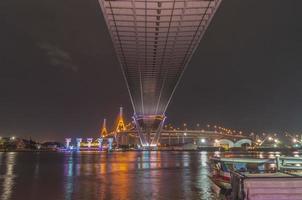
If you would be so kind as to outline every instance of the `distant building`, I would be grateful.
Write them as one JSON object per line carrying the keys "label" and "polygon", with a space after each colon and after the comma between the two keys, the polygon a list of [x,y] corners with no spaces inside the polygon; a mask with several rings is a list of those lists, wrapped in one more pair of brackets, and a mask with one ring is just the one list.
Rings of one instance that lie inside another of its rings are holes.
{"label": "distant building", "polygon": [[12,137],[4,137],[0,138],[0,150],[5,151],[11,151],[18,150],[16,151],[25,150],[36,150],[39,143],[35,142],[35,141],[18,138]]}
{"label": "distant building", "polygon": [[0,149],[5,150],[19,150],[24,149],[26,148],[26,144],[25,140],[19,138],[11,137],[4,137],[0,139]]}
{"label": "distant building", "polygon": [[52,150],[54,151],[58,149],[59,148],[63,148],[64,146],[64,145],[58,142],[45,142],[41,144],[40,149],[43,150]]}

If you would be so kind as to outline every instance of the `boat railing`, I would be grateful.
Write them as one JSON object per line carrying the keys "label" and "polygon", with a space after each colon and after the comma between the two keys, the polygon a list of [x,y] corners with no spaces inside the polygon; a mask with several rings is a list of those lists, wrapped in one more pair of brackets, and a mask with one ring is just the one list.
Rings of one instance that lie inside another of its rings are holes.
{"label": "boat railing", "polygon": [[231,199],[234,200],[244,199],[245,194],[244,193],[244,186],[243,182],[245,178],[245,177],[242,173],[235,171],[230,171],[231,177],[230,181],[232,190],[231,195]]}
{"label": "boat railing", "polygon": [[280,156],[276,158],[276,160],[277,170],[282,172],[287,171],[298,170],[302,170],[302,157],[292,157]]}

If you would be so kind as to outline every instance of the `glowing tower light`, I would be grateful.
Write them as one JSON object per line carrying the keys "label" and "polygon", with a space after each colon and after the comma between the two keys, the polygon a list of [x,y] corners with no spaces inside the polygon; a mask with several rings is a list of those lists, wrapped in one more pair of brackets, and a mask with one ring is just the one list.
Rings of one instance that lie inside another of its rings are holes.
{"label": "glowing tower light", "polygon": [[82,142],[82,138],[76,138],[77,146],[77,150],[80,150],[81,142]]}
{"label": "glowing tower light", "polygon": [[108,138],[108,151],[111,151],[112,150],[113,138]]}
{"label": "glowing tower light", "polygon": [[99,148],[99,150],[102,150],[102,146],[103,138],[98,138]]}
{"label": "glowing tower light", "polygon": [[124,123],[123,114],[123,107],[120,107],[120,111],[118,116],[116,130],[114,130],[118,133],[126,130],[125,121]]}
{"label": "glowing tower light", "polygon": [[87,138],[87,140],[88,146],[87,144],[88,148],[91,148],[91,144],[93,140],[93,138]]}
{"label": "glowing tower light", "polygon": [[67,149],[69,149],[71,141],[71,138],[65,138],[66,148]]}
{"label": "glowing tower light", "polygon": [[101,137],[106,137],[108,134],[106,123],[106,118],[105,120],[104,118],[103,123],[101,130]]}

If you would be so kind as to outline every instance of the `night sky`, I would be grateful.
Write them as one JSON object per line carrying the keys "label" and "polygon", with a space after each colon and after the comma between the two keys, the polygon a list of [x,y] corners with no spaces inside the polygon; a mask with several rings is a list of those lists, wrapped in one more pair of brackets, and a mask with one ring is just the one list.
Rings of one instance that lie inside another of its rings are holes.
{"label": "night sky", "polygon": [[[128,122],[133,113],[125,83],[97,0],[1,0],[0,6],[0,136],[14,136],[44,140],[61,140],[66,137],[96,137],[101,122],[104,117],[108,119],[110,129],[118,113],[119,106],[124,106]],[[246,131],[267,132],[302,131],[302,11],[301,13],[302,1],[296,0],[224,0],[194,56],[167,110],[168,122],[175,124],[187,123],[192,126],[197,123],[204,125],[209,123]]]}

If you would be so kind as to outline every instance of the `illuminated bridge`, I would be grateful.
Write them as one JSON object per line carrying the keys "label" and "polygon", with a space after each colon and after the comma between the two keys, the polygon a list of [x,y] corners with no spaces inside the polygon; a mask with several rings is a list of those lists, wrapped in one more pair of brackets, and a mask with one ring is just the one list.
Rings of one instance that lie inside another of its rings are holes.
{"label": "illuminated bridge", "polygon": [[[229,148],[233,147],[252,146],[254,143],[251,137],[242,135],[234,135],[236,134],[231,135],[214,131],[208,130],[170,130],[162,129],[160,138],[158,142],[161,146],[170,146],[190,144],[195,144],[198,146],[204,146],[208,147],[212,146]],[[123,145],[136,144],[137,138],[137,130],[133,129],[135,130],[130,130],[122,132],[115,137],[116,141],[118,145]]]}
{"label": "illuminated bridge", "polygon": [[[194,129],[188,129],[186,126],[181,129],[179,128],[174,128],[171,126],[165,125],[161,131],[161,136],[157,144],[161,144],[161,146],[170,146],[190,144],[196,144],[200,146],[212,146],[229,148],[232,147],[239,147],[247,145],[251,146],[255,143],[252,136],[245,133],[244,134],[240,131],[231,130],[226,128],[207,125],[206,129],[201,128],[198,126]],[[101,136],[105,142],[109,138],[113,138],[116,147],[123,146],[136,145],[140,143],[137,129],[134,121],[127,123],[124,119],[123,113],[123,109],[120,107],[120,111],[116,120],[115,125],[112,130],[108,133],[105,120],[100,129]]]}
{"label": "illuminated bridge", "polygon": [[160,134],[165,118],[165,112],[177,85],[193,54],[220,4],[221,0],[99,0],[121,67],[126,81],[134,111],[133,119],[136,125],[137,132],[142,146],[156,146],[159,140]]}
{"label": "illuminated bridge", "polygon": [[[160,144],[160,149],[167,147],[173,147],[177,146],[181,147],[187,144],[193,144],[200,147],[222,147],[227,148],[247,146],[253,146],[257,143],[255,139],[254,135],[248,134],[214,125],[212,127],[209,125],[204,129],[198,126],[192,129],[188,129],[185,125],[182,129],[178,128],[174,128],[170,125],[165,125],[161,131],[161,136],[157,144]],[[93,137],[83,138],[76,138],[76,143],[75,147],[79,150],[95,150],[97,149],[102,150],[103,148],[111,150],[112,148],[116,148],[128,146],[137,147],[141,144],[135,122],[126,123],[124,119],[122,106],[112,129],[108,130],[106,120],[105,118],[99,130],[98,137],[94,138]],[[66,148],[69,149],[71,143],[74,143],[71,138],[66,138]]]}

